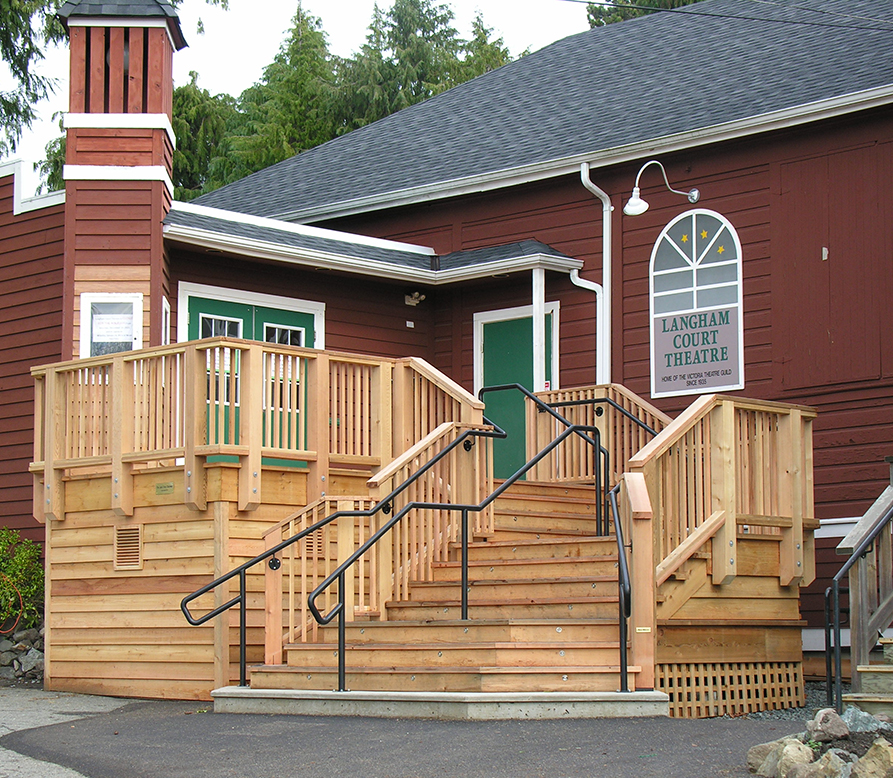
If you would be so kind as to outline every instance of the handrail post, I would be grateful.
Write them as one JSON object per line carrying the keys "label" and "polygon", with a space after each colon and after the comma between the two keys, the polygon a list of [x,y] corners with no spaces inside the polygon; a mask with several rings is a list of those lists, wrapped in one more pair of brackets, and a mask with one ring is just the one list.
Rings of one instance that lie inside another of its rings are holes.
{"label": "handrail post", "polygon": [[642,668],[637,677],[637,688],[653,690],[655,682],[656,587],[655,576],[653,511],[644,476],[640,473],[624,473],[623,481],[630,520],[631,570],[631,587],[636,596],[630,604],[631,621],[633,630],[630,642],[633,662]]}
{"label": "handrail post", "polygon": [[185,439],[184,476],[184,493],[183,502],[188,509],[202,511],[207,509],[206,478],[203,465],[205,459],[196,454],[197,447],[207,443],[208,430],[209,399],[207,386],[209,379],[209,351],[201,350],[194,344],[187,344],[184,350],[184,391],[185,399],[183,403]]}
{"label": "handrail post", "polygon": [[338,691],[347,691],[346,686],[346,628],[344,591],[345,575],[342,571],[338,577],[339,602],[338,645]]}
{"label": "handrail post", "polygon": [[464,622],[468,620],[468,595],[469,581],[468,558],[469,511],[466,507],[462,512],[462,562],[461,585],[462,590],[461,595],[461,618]]}
{"label": "handrail post", "polygon": [[827,587],[824,594],[824,613],[825,617],[824,626],[824,634],[826,677],[826,707],[836,707],[832,687],[833,680],[832,653],[833,648],[831,634],[831,599],[832,587]]}
{"label": "handrail post", "polygon": [[242,569],[239,574],[240,582],[240,649],[240,686],[247,686],[247,664],[246,660],[247,648],[247,577],[246,570]]}
{"label": "handrail post", "polygon": [[[835,579],[832,583],[832,596],[834,612],[833,632],[835,653],[834,658],[835,679],[834,680],[834,707],[840,713],[842,698],[842,679],[841,637],[840,618],[840,602],[839,581]],[[851,649],[851,666],[852,664],[852,647]],[[852,629],[851,631],[851,646],[852,644]]]}

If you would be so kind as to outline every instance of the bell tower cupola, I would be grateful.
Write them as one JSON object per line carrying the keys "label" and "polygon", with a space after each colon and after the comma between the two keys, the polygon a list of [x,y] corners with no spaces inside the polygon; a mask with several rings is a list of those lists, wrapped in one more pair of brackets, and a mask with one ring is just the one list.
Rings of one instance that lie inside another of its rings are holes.
{"label": "bell tower cupola", "polygon": [[169,296],[162,228],[173,198],[172,165],[175,142],[172,126],[173,82],[173,53],[186,45],[175,9],[167,0],[121,0],[114,2],[67,0],[57,14],[69,33],[70,51],[69,111],[63,120],[66,131],[65,291],[63,356],[82,357],[163,344],[169,340]]}

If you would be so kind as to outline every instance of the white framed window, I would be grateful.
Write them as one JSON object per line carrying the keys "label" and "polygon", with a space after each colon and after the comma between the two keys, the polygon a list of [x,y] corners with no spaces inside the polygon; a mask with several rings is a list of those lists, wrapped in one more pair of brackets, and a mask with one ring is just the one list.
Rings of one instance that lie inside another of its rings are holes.
{"label": "white framed window", "polygon": [[162,297],[162,322],[161,345],[171,345],[171,307],[170,302],[167,297]]}
{"label": "white framed window", "polygon": [[143,342],[143,295],[139,293],[81,293],[80,298],[80,357],[102,356],[142,348]]}

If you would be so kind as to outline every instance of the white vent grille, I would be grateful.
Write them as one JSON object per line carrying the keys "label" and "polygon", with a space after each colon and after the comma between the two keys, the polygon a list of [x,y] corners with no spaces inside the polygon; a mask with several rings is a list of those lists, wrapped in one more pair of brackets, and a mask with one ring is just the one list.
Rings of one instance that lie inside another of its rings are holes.
{"label": "white vent grille", "polygon": [[115,570],[139,570],[143,568],[141,531],[142,525],[130,525],[115,527]]}

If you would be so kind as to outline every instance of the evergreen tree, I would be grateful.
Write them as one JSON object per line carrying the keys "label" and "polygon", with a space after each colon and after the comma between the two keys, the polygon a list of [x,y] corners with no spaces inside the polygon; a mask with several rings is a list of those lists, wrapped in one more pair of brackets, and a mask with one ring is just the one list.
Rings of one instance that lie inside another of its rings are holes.
{"label": "evergreen tree", "polygon": [[642,16],[661,10],[669,10],[692,4],[701,0],[610,0],[607,4],[591,3],[587,5],[587,17],[591,28],[593,28]]}
{"label": "evergreen tree", "polygon": [[211,162],[219,154],[219,147],[226,136],[228,125],[236,114],[235,100],[227,95],[211,96],[208,91],[197,85],[198,74],[192,71],[189,83],[174,90],[173,99],[173,126],[176,142],[173,160],[173,179],[176,199],[188,201],[202,193],[207,183]]}
{"label": "evergreen tree", "polygon": [[460,66],[460,81],[465,81],[496,69],[510,62],[512,58],[501,37],[491,41],[493,29],[487,27],[480,12],[475,15],[472,25],[472,36],[470,40],[465,42],[462,47],[464,56]]}

